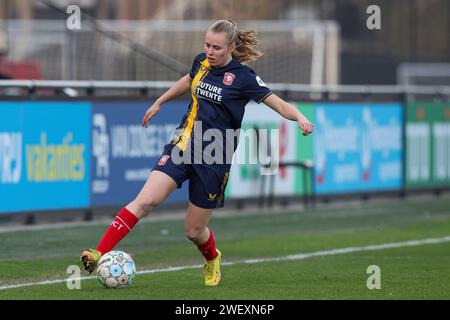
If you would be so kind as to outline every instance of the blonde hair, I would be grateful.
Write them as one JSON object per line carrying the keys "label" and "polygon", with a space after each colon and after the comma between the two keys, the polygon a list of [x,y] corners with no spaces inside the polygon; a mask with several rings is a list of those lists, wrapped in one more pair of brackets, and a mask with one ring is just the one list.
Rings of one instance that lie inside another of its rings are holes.
{"label": "blonde hair", "polygon": [[236,46],[235,50],[232,53],[232,57],[240,62],[244,64],[256,60],[264,54],[256,47],[259,41],[256,37],[256,32],[252,30],[253,31],[247,31],[239,30],[236,23],[232,20],[218,20],[207,29],[217,33],[223,32],[227,34],[227,44],[229,45],[235,42]]}

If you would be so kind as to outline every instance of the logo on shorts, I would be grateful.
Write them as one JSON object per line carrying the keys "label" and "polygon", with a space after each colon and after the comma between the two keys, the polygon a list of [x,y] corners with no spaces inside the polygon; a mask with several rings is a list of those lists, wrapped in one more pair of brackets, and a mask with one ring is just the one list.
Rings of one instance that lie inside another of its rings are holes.
{"label": "logo on shorts", "polygon": [[217,194],[213,194],[209,193],[208,200],[211,201],[215,201],[215,200],[217,196]]}
{"label": "logo on shorts", "polygon": [[223,82],[224,84],[229,86],[230,85],[232,84],[235,78],[235,75],[234,74],[230,72],[226,72],[224,75]]}
{"label": "logo on shorts", "polygon": [[158,162],[158,165],[162,166],[166,164],[167,160],[171,157],[168,155],[163,155]]}

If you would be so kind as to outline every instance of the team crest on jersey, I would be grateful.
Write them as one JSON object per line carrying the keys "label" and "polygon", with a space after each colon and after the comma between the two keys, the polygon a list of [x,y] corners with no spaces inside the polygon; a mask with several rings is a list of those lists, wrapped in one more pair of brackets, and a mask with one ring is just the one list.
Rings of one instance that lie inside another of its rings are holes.
{"label": "team crest on jersey", "polygon": [[171,157],[168,155],[163,155],[158,162],[158,165],[162,166],[166,164],[167,160]]}
{"label": "team crest on jersey", "polygon": [[230,85],[232,84],[235,78],[235,75],[234,74],[230,72],[226,72],[224,75],[223,82],[224,84],[229,86]]}

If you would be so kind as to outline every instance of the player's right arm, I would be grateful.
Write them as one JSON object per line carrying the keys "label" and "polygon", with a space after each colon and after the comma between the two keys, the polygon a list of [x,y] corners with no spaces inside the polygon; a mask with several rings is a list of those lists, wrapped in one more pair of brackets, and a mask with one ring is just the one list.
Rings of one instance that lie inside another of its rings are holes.
{"label": "player's right arm", "polygon": [[187,74],[181,78],[168,90],[154,102],[152,106],[148,108],[143,118],[142,126],[146,128],[150,119],[158,112],[163,104],[180,96],[181,96],[190,91],[192,80],[189,74]]}

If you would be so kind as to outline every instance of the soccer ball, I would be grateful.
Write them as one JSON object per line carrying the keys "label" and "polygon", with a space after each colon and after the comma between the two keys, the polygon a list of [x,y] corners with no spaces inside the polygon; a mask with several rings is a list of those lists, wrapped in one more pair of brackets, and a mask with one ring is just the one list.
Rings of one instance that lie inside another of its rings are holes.
{"label": "soccer ball", "polygon": [[101,257],[98,263],[97,270],[96,269],[97,278],[102,285],[107,288],[125,288],[134,283],[136,274],[136,269],[135,264],[132,258],[126,253],[122,251],[110,251]]}

